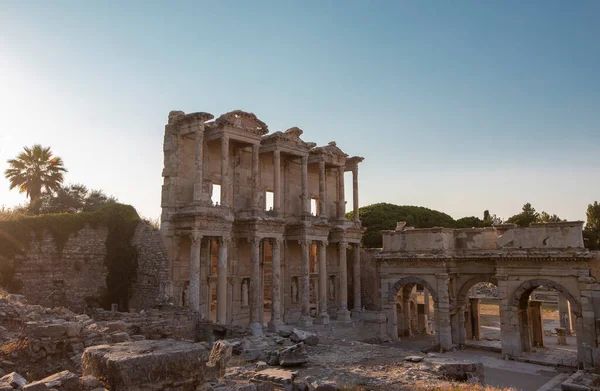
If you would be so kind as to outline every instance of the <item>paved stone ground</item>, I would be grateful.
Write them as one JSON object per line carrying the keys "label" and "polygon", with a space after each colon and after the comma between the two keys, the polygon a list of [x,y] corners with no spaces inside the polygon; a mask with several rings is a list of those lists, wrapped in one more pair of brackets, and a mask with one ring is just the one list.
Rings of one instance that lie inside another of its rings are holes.
{"label": "paved stone ground", "polygon": [[[441,356],[446,356],[480,361],[484,364],[485,370],[485,378],[487,384],[501,387],[513,387],[520,391],[535,391],[552,381],[555,377],[561,374],[561,370],[548,366],[502,359],[500,354],[480,349],[466,348],[466,349],[445,353]],[[407,349],[419,350],[432,346],[433,336],[417,336],[406,338],[392,345]],[[554,388],[547,388],[548,391],[554,391]]]}

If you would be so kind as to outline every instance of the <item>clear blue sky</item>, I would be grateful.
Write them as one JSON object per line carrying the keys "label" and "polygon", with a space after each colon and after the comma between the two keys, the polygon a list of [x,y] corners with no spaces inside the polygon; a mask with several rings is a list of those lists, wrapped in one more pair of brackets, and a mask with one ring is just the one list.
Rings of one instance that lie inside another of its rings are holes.
{"label": "clear blue sky", "polygon": [[[298,126],[305,130],[305,139],[323,144],[334,139],[347,153],[366,157],[360,172],[361,205],[384,202],[424,206],[447,212],[455,218],[471,215],[481,216],[485,208],[504,218],[518,212],[524,203],[568,219],[585,219],[586,205],[600,197],[600,1],[281,1],[265,2],[227,1],[201,2],[127,1],[0,1],[0,170],[25,145],[37,143],[51,146],[70,170],[65,179],[101,189],[136,207],[146,217],[159,217],[164,123],[170,110],[207,111],[217,115],[235,108],[253,112],[274,131]],[[0,179],[0,205],[9,206],[24,202],[24,196],[9,190],[3,175]]]}

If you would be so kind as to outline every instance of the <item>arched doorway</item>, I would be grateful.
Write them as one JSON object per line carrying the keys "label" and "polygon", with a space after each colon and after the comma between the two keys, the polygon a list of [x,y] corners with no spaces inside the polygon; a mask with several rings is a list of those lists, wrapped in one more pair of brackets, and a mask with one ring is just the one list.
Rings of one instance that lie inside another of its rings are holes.
{"label": "arched doorway", "polygon": [[[413,336],[417,334],[429,334],[432,330],[431,323],[436,324],[431,319],[437,305],[438,299],[437,291],[429,282],[419,277],[411,276],[402,278],[395,283],[390,289],[388,299],[392,313],[388,319],[388,330],[393,339],[397,339],[398,336],[405,337]],[[440,344],[436,333],[435,333],[436,344]],[[434,310],[431,312],[432,303]]]}
{"label": "arched doorway", "polygon": [[[582,363],[585,355],[582,336],[583,326],[581,303],[571,292],[562,285],[549,279],[532,279],[523,282],[514,292],[508,301],[509,307],[518,321],[518,325],[514,325],[514,331],[506,330],[507,337],[503,337],[503,350],[509,350],[514,355],[519,355],[539,349],[544,348],[544,335],[543,302],[539,297],[532,297],[532,293],[541,287],[544,292],[555,292],[568,301],[571,313],[574,317],[574,322],[576,331],[577,351],[577,362]],[[510,349],[505,349],[504,343],[511,344]],[[564,364],[570,364],[567,359]]]}
{"label": "arched doorway", "polygon": [[457,327],[457,331],[453,333],[455,337],[453,342],[460,346],[471,345],[477,346],[484,345],[489,348],[500,348],[500,329],[501,321],[500,312],[501,310],[499,292],[497,284],[497,279],[492,275],[480,275],[467,280],[460,288],[457,297],[457,314],[458,318],[453,327]]}

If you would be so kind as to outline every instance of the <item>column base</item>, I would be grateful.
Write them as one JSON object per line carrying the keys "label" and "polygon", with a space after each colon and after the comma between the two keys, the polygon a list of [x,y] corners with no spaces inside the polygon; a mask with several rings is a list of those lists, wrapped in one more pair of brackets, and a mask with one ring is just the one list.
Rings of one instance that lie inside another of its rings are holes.
{"label": "column base", "polygon": [[346,322],[350,322],[351,320],[351,315],[350,311],[349,311],[345,309],[341,310],[338,310],[337,313],[337,320],[339,321]]}
{"label": "column base", "polygon": [[310,316],[302,316],[302,317],[299,322],[298,325],[302,327],[309,327],[313,325],[313,318]]}
{"label": "column base", "polygon": [[351,318],[356,321],[361,319],[361,315],[362,311],[360,310],[352,310],[351,314]]}
{"label": "column base", "polygon": [[255,323],[251,323],[248,327],[250,332],[253,336],[263,336],[263,329],[262,325],[258,322],[253,322]]}
{"label": "column base", "polygon": [[282,325],[284,325],[283,321],[279,320],[280,321],[270,321],[268,324],[268,331],[272,332],[276,332],[280,330]]}
{"label": "column base", "polygon": [[315,324],[324,325],[330,324],[330,317],[328,313],[324,312],[325,313],[320,313],[317,317],[314,322]]}

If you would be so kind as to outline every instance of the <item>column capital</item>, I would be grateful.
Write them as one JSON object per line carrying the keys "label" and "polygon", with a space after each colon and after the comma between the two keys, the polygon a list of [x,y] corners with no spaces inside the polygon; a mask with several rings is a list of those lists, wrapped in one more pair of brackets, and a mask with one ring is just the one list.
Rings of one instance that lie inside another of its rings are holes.
{"label": "column capital", "polygon": [[301,246],[310,246],[312,244],[312,240],[308,239],[299,239],[298,242]]}
{"label": "column capital", "polygon": [[221,236],[219,242],[222,244],[229,245],[231,243],[232,239],[231,237]]}
{"label": "column capital", "polygon": [[193,245],[197,245],[198,242],[202,240],[203,236],[199,230],[192,230],[190,234],[191,235],[189,235]]}
{"label": "column capital", "polygon": [[269,241],[273,246],[278,245],[280,246],[284,241],[284,239],[282,238],[269,238]]}
{"label": "column capital", "polygon": [[337,244],[339,244],[340,249],[343,249],[344,250],[349,248],[350,244],[346,241],[341,241]]}
{"label": "column capital", "polygon": [[330,243],[326,240],[322,240],[321,242],[320,240],[320,246],[323,247],[327,247],[329,244]]}

